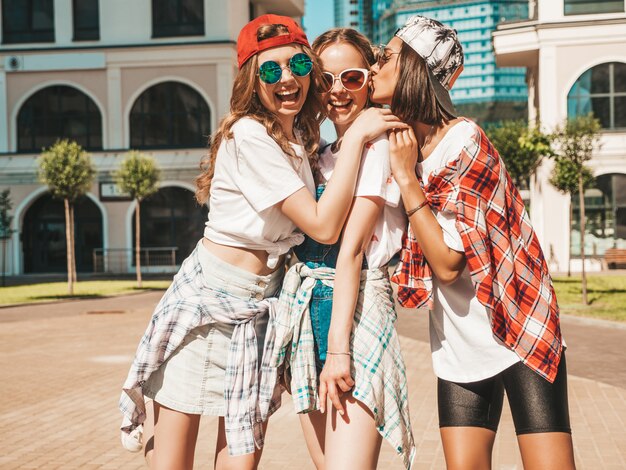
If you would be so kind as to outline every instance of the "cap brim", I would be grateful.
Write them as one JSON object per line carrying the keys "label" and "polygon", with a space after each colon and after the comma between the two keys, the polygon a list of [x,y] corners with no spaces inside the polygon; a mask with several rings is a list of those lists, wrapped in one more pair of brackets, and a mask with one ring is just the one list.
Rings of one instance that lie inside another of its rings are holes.
{"label": "cap brim", "polygon": [[432,72],[427,65],[428,74],[436,96],[438,102],[448,113],[454,117],[458,117],[458,113],[453,104],[448,90],[442,85]]}

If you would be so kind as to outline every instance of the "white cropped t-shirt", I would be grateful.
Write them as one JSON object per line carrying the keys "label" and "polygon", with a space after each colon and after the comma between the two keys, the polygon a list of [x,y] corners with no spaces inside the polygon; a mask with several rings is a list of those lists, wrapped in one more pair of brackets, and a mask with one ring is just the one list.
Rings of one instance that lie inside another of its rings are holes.
{"label": "white cropped t-shirt", "polygon": [[296,161],[290,156],[285,154],[280,147],[268,134],[264,125],[251,118],[242,118],[231,127],[233,138],[221,142],[216,158],[214,176],[211,185],[208,219],[203,236],[218,244],[267,251],[269,255],[267,265],[271,268],[276,267],[279,256],[303,241],[304,237],[293,222],[277,208],[277,204],[305,186],[314,197],[315,185],[308,158],[302,145],[291,144],[300,160]]}

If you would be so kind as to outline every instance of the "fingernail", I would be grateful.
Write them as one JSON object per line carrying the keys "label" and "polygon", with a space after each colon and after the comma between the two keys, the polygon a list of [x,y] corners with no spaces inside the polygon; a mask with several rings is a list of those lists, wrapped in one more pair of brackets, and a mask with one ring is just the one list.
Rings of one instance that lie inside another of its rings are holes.
{"label": "fingernail", "polygon": [[344,415],[344,411],[340,410],[339,413],[342,417]]}

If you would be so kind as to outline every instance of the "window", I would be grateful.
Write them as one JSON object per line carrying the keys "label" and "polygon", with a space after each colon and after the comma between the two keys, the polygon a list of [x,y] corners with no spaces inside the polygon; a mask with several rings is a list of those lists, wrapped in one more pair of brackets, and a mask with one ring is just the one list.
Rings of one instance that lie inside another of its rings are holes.
{"label": "window", "polygon": [[204,0],[152,0],[152,9],[153,37],[171,37],[197,35],[203,35],[205,30],[204,27]]}
{"label": "window", "polygon": [[594,0],[564,0],[564,14],[567,15],[590,14],[624,12],[624,0],[618,0],[602,1]]}
{"label": "window", "polygon": [[100,35],[99,26],[99,0],[73,0],[73,17],[74,41],[87,40],[98,40]]}
{"label": "window", "polygon": [[28,99],[21,108],[18,114],[17,124],[18,128],[18,152],[40,152],[42,148],[51,146],[57,139],[64,138],[73,139],[86,149],[96,150],[102,148],[102,120],[100,112],[93,100],[79,90],[69,86],[51,86],[37,92]]}
{"label": "window", "polygon": [[[29,273],[42,273],[65,272],[67,268],[65,218],[63,200],[54,198],[47,192],[36,200],[25,213],[21,237],[24,260],[24,272]],[[81,196],[74,204],[75,257],[77,272],[93,272],[93,250],[103,246],[103,219],[101,211],[95,203],[87,196]]]}
{"label": "window", "polygon": [[568,117],[587,114],[591,112],[599,119],[603,129],[615,129],[626,128],[626,63],[613,62],[598,65],[588,70],[581,75],[572,87],[568,94]]}
{"label": "window", "polygon": [[4,44],[13,44],[47,42],[54,42],[54,23],[53,0],[2,0],[2,21],[3,35],[2,39]]}
{"label": "window", "polygon": [[[596,177],[595,188],[585,190],[585,214],[586,218],[585,251],[587,255],[603,255],[608,248],[626,248],[626,174],[615,173],[602,175]],[[572,199],[572,207],[573,213],[571,237],[572,256],[580,256],[580,211],[578,194],[573,194]]]}
{"label": "window", "polygon": [[175,82],[164,82],[150,88],[143,92],[133,105],[130,115],[130,144],[132,148],[185,148],[206,147],[208,137],[211,131],[210,126],[210,112],[208,106],[200,94],[187,85]]}
{"label": "window", "polygon": [[[141,204],[141,244],[142,248],[176,247],[176,263],[180,264],[194,249],[198,239],[202,237],[207,217],[207,205],[199,206],[195,200],[193,191],[178,187],[166,187],[161,189],[156,193],[146,198]],[[133,222],[132,227],[133,247],[136,235],[135,226]]]}

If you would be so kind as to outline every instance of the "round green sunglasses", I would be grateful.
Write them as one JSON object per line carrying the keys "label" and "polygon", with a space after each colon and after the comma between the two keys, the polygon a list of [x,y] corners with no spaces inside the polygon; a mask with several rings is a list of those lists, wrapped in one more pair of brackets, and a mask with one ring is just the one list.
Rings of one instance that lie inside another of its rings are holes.
{"label": "round green sunglasses", "polygon": [[288,64],[282,68],[276,61],[266,61],[260,65],[258,75],[263,82],[269,84],[275,84],[281,79],[283,70],[288,67],[293,75],[300,77],[305,77],[312,71],[312,59],[306,53],[297,53],[290,58]]}

